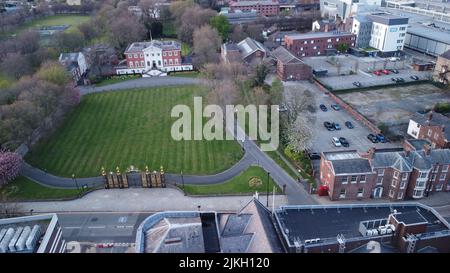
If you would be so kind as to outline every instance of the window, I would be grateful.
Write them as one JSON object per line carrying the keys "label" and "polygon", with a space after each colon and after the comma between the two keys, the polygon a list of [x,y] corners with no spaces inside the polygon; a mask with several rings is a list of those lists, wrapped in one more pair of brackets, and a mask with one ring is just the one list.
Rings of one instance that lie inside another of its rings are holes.
{"label": "window", "polygon": [[132,58],[132,54],[127,54],[128,59],[129,58]]}
{"label": "window", "polygon": [[443,181],[446,179],[446,174],[441,174],[440,177],[441,178],[438,180]]}
{"label": "window", "polygon": [[442,171],[443,172],[448,172],[449,166],[450,165],[443,165],[442,168],[441,172]]}
{"label": "window", "polygon": [[314,44],[314,40],[311,40],[310,43],[313,44]]}
{"label": "window", "polygon": [[143,54],[141,52],[140,57],[141,58],[143,58]]}
{"label": "window", "polygon": [[164,66],[168,65],[167,64],[167,60],[164,60]]}
{"label": "window", "polygon": [[340,39],[338,38],[336,38],[336,42],[339,42]]}
{"label": "window", "polygon": [[304,41],[304,44],[307,44],[307,41]]}
{"label": "window", "polygon": [[157,56],[160,56],[160,53],[157,53]]}
{"label": "window", "polygon": [[178,59],[175,59],[175,64],[178,65]]}
{"label": "window", "polygon": [[302,52],[304,50],[302,46],[300,49]]}
{"label": "window", "polygon": [[406,30],[406,27],[400,27],[400,31],[402,31]]}
{"label": "window", "polygon": [[169,51],[168,54],[170,56],[172,56],[172,51]]}
{"label": "window", "polygon": [[397,185],[397,180],[393,179],[391,183],[392,188],[393,187],[396,187]]}
{"label": "window", "polygon": [[431,181],[435,181],[436,179],[436,174],[432,174],[431,179]]}
{"label": "window", "polygon": [[430,129],[428,129],[427,135],[430,137],[432,134],[432,130]]}
{"label": "window", "polygon": [[363,188],[359,188],[357,193],[357,197],[363,197],[364,191],[364,189]]}
{"label": "window", "polygon": [[433,168],[433,172],[436,173],[437,173],[439,169],[439,165],[437,165]]}
{"label": "window", "polygon": [[317,46],[314,46],[313,49],[316,50],[317,48]]}
{"label": "window", "polygon": [[365,175],[361,175],[360,177],[360,181],[358,182],[362,183],[365,183],[366,181],[366,176]]}
{"label": "window", "polygon": [[348,178],[349,177],[345,176],[341,178],[341,183],[343,184],[347,184],[348,182]]}
{"label": "window", "polygon": [[401,191],[399,191],[397,195],[397,199],[399,199],[399,200],[403,198],[403,192]]}
{"label": "window", "polygon": [[376,183],[377,185],[381,185],[383,182],[383,177],[377,177],[377,182]]}
{"label": "window", "polygon": [[133,62],[130,61],[129,63],[129,67],[131,67],[132,69],[133,65]]}
{"label": "window", "polygon": [[135,63],[136,68],[137,67],[139,67],[139,62],[137,60]]}
{"label": "window", "polygon": [[403,180],[400,184],[400,189],[405,189],[406,185],[406,182],[404,181]]}
{"label": "window", "polygon": [[162,65],[161,64],[161,61],[159,59],[158,61],[158,66]]}
{"label": "window", "polygon": [[389,197],[393,198],[395,193],[395,192],[392,188],[389,192]]}
{"label": "window", "polygon": [[417,180],[416,185],[417,188],[421,188],[425,187],[425,181],[418,181]]}
{"label": "window", "polygon": [[401,37],[405,37],[406,34],[404,33],[402,33],[398,36]]}
{"label": "window", "polygon": [[413,195],[414,198],[419,198],[423,197],[424,190],[414,190]]}
{"label": "window", "polygon": [[420,172],[419,174],[419,178],[421,178],[422,179],[427,177],[427,172]]}
{"label": "window", "polygon": [[166,56],[166,52],[163,52],[163,56]]}
{"label": "window", "polygon": [[178,55],[178,52],[176,51],[174,51],[173,55],[176,56]]}
{"label": "window", "polygon": [[149,54],[146,54],[147,57],[149,57]]}
{"label": "window", "polygon": [[141,67],[144,67],[145,66],[144,61],[141,61]]}
{"label": "window", "polygon": [[408,178],[408,173],[403,173],[402,176],[402,180],[407,180]]}
{"label": "window", "polygon": [[398,45],[399,43],[403,43],[403,40],[397,40]]}
{"label": "window", "polygon": [[394,171],[393,177],[397,179],[398,177],[399,179],[399,172],[398,171]]}
{"label": "window", "polygon": [[148,60],[147,62],[147,66],[150,66],[150,62]]}
{"label": "window", "polygon": [[379,176],[383,176],[384,174],[385,169],[384,171],[384,169],[380,169],[377,171],[378,175]]}
{"label": "window", "polygon": [[351,176],[351,183],[354,184],[357,182],[357,176]]}
{"label": "window", "polygon": [[333,41],[331,39],[327,39],[327,43],[328,41],[329,43]]}
{"label": "window", "polygon": [[435,191],[442,191],[443,185],[444,184],[440,184],[435,186]]}
{"label": "window", "polygon": [[327,48],[330,49],[334,46],[331,45],[328,45]]}
{"label": "window", "polygon": [[339,198],[345,198],[346,196],[346,190],[345,189],[341,189],[340,192]]}
{"label": "window", "polygon": [[138,56],[135,52],[134,57],[134,58],[138,58]]}
{"label": "window", "polygon": [[173,64],[173,60],[171,59],[169,59],[169,64],[172,65]]}

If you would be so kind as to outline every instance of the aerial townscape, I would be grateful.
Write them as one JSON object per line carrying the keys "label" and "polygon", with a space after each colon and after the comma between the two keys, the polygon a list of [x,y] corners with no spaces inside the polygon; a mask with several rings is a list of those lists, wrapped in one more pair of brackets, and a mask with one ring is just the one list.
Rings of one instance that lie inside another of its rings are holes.
{"label": "aerial townscape", "polygon": [[[15,253],[220,253],[227,254],[310,253],[450,253],[450,0],[25,0],[0,0],[0,252],[0,256]],[[216,263],[185,258],[178,267],[205,267],[212,270]],[[262,267],[269,267],[269,260],[262,260]]]}

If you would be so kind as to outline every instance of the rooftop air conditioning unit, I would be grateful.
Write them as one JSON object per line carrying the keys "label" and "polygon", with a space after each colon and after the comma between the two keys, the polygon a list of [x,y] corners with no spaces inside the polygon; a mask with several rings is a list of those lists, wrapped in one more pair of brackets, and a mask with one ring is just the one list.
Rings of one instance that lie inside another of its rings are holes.
{"label": "rooftop air conditioning unit", "polygon": [[387,233],[387,229],[385,228],[381,228],[380,230],[380,234],[383,235]]}
{"label": "rooftop air conditioning unit", "polygon": [[386,230],[387,234],[391,234],[393,232],[392,229],[388,228]]}
{"label": "rooftop air conditioning unit", "polygon": [[311,243],[311,240],[305,240],[304,243],[307,244]]}
{"label": "rooftop air conditioning unit", "polygon": [[367,230],[366,232],[366,236],[372,236],[373,234],[372,230]]}
{"label": "rooftop air conditioning unit", "polygon": [[373,236],[377,236],[378,234],[378,230],[376,229],[372,229],[372,234]]}

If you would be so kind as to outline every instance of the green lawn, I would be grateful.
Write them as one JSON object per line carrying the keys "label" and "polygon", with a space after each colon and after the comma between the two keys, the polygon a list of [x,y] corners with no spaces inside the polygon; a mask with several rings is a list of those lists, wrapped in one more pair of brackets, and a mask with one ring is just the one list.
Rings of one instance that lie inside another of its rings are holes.
{"label": "green lawn", "polygon": [[196,71],[188,71],[186,72],[173,72],[169,74],[170,76],[181,77],[198,78],[200,75],[200,73]]}
{"label": "green lawn", "polygon": [[67,118],[63,126],[49,138],[39,143],[26,157],[26,161],[53,174],[69,177],[74,172],[78,177],[99,176],[102,165],[108,170],[113,170],[117,165],[123,170],[131,165],[141,169],[147,165],[153,170],[163,166],[167,172],[179,173],[182,169],[186,174],[211,174],[223,171],[235,164],[243,155],[241,148],[235,141],[176,141],[172,139],[170,133],[173,122],[178,119],[169,117],[172,107],[179,104],[193,105],[193,95],[202,93],[199,86],[181,86],[179,87],[166,87],[91,94],[83,97],[81,104]]}
{"label": "green lawn", "polygon": [[29,28],[36,29],[45,26],[51,26],[62,25],[66,24],[71,26],[65,31],[72,31],[76,30],[76,27],[82,23],[87,21],[92,17],[85,15],[54,15],[41,18],[37,19],[26,23],[19,27],[14,33],[17,34],[26,29],[31,29]]}
{"label": "green lawn", "polygon": [[10,200],[37,200],[54,199],[58,199],[76,197],[78,192],[76,189],[59,189],[49,188],[41,185],[24,177],[20,176],[17,179],[1,189],[2,193],[6,195]]}
{"label": "green lawn", "polygon": [[280,157],[276,152],[277,151],[267,151],[266,153],[283,169],[294,179],[297,180],[299,177],[298,173],[295,173]]}
{"label": "green lawn", "polygon": [[[267,174],[262,168],[255,166],[251,166],[246,170],[238,176],[224,183],[211,185],[185,185],[185,189],[186,193],[194,195],[221,194],[253,193],[257,191],[261,193],[267,191]],[[280,193],[281,191],[277,184],[270,178],[269,187],[269,192],[272,192],[275,185],[277,191],[275,192]],[[252,187],[249,182],[249,180],[254,177],[259,178],[261,183]]]}
{"label": "green lawn", "polygon": [[176,29],[173,21],[167,21],[163,23],[163,35],[167,37],[177,36],[176,35]]}

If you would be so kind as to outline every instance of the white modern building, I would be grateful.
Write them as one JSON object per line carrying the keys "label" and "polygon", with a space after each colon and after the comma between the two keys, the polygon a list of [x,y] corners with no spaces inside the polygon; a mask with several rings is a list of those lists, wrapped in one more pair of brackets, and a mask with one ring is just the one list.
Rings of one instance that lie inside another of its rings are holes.
{"label": "white modern building", "polygon": [[330,18],[334,18],[339,17],[344,21],[348,18],[352,17],[354,15],[358,12],[370,10],[374,9],[381,6],[383,0],[320,0],[320,9],[322,17]]}
{"label": "white modern building", "polygon": [[88,65],[86,61],[86,59],[83,53],[79,52],[75,52],[71,53],[61,53],[59,57],[59,62],[66,67],[67,71],[71,74],[75,84],[78,84],[80,80],[81,79],[85,76],[88,69]]}
{"label": "white modern building", "polygon": [[368,15],[368,18],[372,21],[372,25],[371,38],[368,46],[375,48],[379,50],[382,56],[398,56],[403,49],[405,41],[408,24],[408,18],[385,13],[374,14]]}

